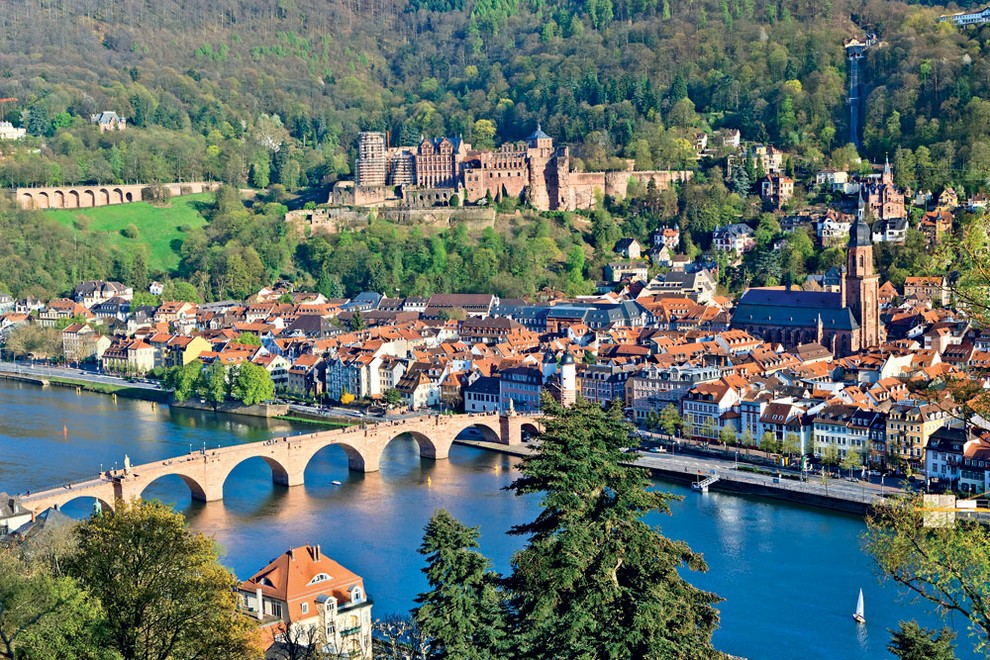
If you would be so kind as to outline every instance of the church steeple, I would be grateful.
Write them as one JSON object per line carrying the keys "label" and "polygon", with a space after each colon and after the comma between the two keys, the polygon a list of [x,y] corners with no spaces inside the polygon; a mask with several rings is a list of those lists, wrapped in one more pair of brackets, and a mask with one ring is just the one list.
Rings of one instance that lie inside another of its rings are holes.
{"label": "church steeple", "polygon": [[854,332],[854,337],[849,348],[854,351],[878,345],[881,340],[878,300],[878,275],[874,272],[872,239],[870,227],[865,220],[865,206],[861,192],[856,221],[850,231],[848,247],[846,276],[843,281],[842,299],[844,306],[848,306],[859,326]]}
{"label": "church steeple", "polygon": [[881,180],[883,184],[893,185],[892,170],[890,165],[889,158],[885,157],[885,164]]}

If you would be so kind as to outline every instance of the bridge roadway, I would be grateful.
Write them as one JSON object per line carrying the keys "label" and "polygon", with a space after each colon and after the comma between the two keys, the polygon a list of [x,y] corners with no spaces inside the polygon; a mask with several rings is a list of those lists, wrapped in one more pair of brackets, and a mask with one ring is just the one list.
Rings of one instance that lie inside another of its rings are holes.
{"label": "bridge roadway", "polygon": [[177,475],[188,485],[194,499],[208,502],[222,500],[224,483],[232,470],[243,461],[260,457],[271,467],[273,483],[292,487],[304,484],[304,470],[317,451],[331,445],[340,446],[346,453],[351,471],[378,472],[382,453],[389,442],[399,435],[409,433],[417,442],[421,457],[445,459],[455,438],[466,429],[476,428],[486,441],[506,445],[521,445],[523,433],[539,433],[539,418],[526,415],[501,415],[489,414],[439,415],[373,423],[321,432],[279,437],[267,441],[230,446],[132,466],[127,469],[103,472],[94,478],[48,489],[22,497],[20,501],[25,508],[37,513],[52,507],[58,508],[77,498],[94,498],[110,510],[119,499],[127,501],[140,496],[148,485],[164,476]]}

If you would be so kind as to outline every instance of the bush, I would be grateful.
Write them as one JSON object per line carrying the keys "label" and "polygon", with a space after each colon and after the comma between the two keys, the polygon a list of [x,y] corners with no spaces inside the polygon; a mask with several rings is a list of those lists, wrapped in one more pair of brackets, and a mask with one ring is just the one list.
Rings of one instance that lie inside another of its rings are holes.
{"label": "bush", "polygon": [[125,237],[129,239],[136,239],[140,237],[140,233],[136,225],[135,226],[133,223],[128,225],[128,226],[121,230],[121,234]]}
{"label": "bush", "polygon": [[142,200],[151,203],[156,206],[166,206],[169,204],[171,193],[166,187],[159,185],[155,185],[142,188]]}

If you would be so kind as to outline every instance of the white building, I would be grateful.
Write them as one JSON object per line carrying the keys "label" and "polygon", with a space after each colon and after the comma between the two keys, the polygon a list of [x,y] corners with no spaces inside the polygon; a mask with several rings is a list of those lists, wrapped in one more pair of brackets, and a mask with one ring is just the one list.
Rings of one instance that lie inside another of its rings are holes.
{"label": "white building", "polygon": [[321,644],[335,657],[372,658],[371,634],[372,628],[371,603],[365,591],[362,578],[321,553],[320,545],[308,545],[288,550],[239,586],[238,592],[240,608],[254,616],[270,630],[272,641],[283,641],[287,634],[296,642],[308,646],[310,641]]}
{"label": "white building", "polygon": [[26,128],[15,128],[10,122],[4,121],[0,123],[0,140],[19,140],[26,136]]}
{"label": "white building", "polygon": [[943,22],[950,21],[959,26],[982,24],[990,22],[990,6],[979,11],[973,12],[963,12],[947,15],[943,15],[938,18],[938,22]]}

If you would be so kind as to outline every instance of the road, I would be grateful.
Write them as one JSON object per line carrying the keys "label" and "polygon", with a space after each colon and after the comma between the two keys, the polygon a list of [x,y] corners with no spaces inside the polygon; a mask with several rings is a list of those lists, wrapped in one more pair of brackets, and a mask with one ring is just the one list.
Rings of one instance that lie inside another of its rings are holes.
{"label": "road", "polygon": [[53,377],[132,388],[155,390],[160,390],[159,384],[134,381],[129,381],[124,378],[86,370],[26,363],[0,362],[0,371],[8,373],[17,374],[39,378]]}
{"label": "road", "polygon": [[365,420],[372,423],[380,421],[393,421],[428,415],[435,415],[437,410],[425,409],[398,414],[378,415],[369,415],[359,410],[335,406],[319,406],[294,403],[289,403],[290,412],[304,413],[313,416],[336,417],[349,418],[357,420]]}
{"label": "road", "polygon": [[805,482],[781,477],[777,482],[773,476],[737,470],[735,462],[717,458],[699,457],[683,454],[659,453],[644,453],[636,461],[637,465],[690,475],[706,477],[714,473],[723,478],[746,483],[757,484],[790,491],[803,492],[839,498],[857,502],[871,502],[882,494],[889,494],[905,491],[885,485],[863,481],[852,482],[842,478],[830,478],[825,481],[819,476],[809,476]]}

